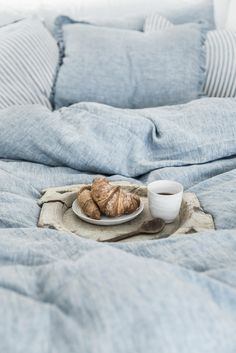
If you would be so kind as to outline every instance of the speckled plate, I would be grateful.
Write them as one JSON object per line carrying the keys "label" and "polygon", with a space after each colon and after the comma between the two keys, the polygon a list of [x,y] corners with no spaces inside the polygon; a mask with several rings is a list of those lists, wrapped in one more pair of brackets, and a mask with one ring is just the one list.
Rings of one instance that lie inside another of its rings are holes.
{"label": "speckled plate", "polygon": [[117,225],[128,222],[134,219],[139,215],[141,214],[144,208],[144,203],[141,199],[139,208],[132,213],[127,215],[125,215],[118,217],[110,217],[102,216],[100,220],[93,219],[85,215],[79,206],[77,202],[77,200],[75,200],[72,205],[72,209],[75,214],[82,220],[88,223],[97,225],[106,226]]}

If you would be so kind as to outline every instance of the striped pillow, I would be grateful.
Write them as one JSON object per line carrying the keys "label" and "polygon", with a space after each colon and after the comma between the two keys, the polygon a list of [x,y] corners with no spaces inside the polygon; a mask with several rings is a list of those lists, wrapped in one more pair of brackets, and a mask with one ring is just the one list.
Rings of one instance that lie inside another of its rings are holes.
{"label": "striped pillow", "polygon": [[205,91],[208,96],[213,97],[236,97],[236,33],[232,31],[226,30],[216,30],[208,33],[206,44],[206,62],[207,72],[205,84]]}
{"label": "striped pillow", "polygon": [[[208,32],[205,44],[206,52],[206,76],[204,90],[205,94],[210,97],[236,97],[236,33],[228,30],[216,30]],[[147,18],[144,25],[144,32],[151,32],[163,30],[170,28],[174,26],[171,22],[161,15],[155,13]]]}
{"label": "striped pillow", "polygon": [[39,20],[30,18],[0,28],[0,73],[1,77],[0,84],[0,110],[13,105],[36,104],[41,104],[51,109],[50,97],[59,57],[57,44],[55,40],[52,36]]}
{"label": "striped pillow", "polygon": [[146,32],[154,32],[167,29],[168,28],[174,27],[175,25],[168,20],[168,19],[161,15],[157,13],[154,13],[146,18],[144,25],[143,31]]}

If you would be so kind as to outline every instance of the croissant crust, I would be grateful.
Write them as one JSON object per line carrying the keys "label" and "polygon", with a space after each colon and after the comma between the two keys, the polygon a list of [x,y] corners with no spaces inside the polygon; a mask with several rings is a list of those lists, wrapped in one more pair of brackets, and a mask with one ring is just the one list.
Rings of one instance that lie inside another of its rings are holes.
{"label": "croissant crust", "polygon": [[100,177],[95,179],[92,184],[91,189],[91,196],[98,206],[101,212],[107,216],[111,217],[115,217],[120,216],[124,214],[129,214],[135,211],[139,207],[140,203],[140,198],[136,195],[122,190],[120,186],[116,186],[109,184],[108,180],[104,177]]}
{"label": "croissant crust", "polygon": [[94,180],[91,186],[86,186],[81,189],[78,194],[77,201],[79,205],[85,214],[91,218],[96,219],[101,219],[101,213],[109,217],[117,217],[125,214],[129,214],[135,211],[140,205],[140,198],[136,195],[122,190],[120,186],[111,185],[105,177],[99,177]]}
{"label": "croissant crust", "polygon": [[87,187],[83,187],[78,194],[77,201],[79,205],[85,214],[89,217],[95,219],[100,219],[101,217],[101,213],[97,205],[94,201],[91,196],[91,187],[89,186]]}

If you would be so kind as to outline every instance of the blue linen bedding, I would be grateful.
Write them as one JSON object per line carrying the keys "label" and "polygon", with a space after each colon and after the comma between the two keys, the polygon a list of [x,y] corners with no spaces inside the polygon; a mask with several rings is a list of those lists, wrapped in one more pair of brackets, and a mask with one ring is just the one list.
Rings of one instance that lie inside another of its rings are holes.
{"label": "blue linen bedding", "polygon": [[[0,352],[61,353],[86,352],[129,353],[133,352],[190,353],[234,353],[236,348],[235,328],[236,324],[236,196],[236,99],[202,99],[183,105],[132,111],[112,108],[104,105],[83,103],[52,112],[40,106],[14,107],[0,111],[0,308]],[[186,189],[196,192],[205,210],[213,214],[217,230],[213,232],[208,232],[156,241],[116,244],[102,244],[80,238],[74,235],[36,227],[40,209],[37,203],[41,190],[46,187],[89,182],[98,174],[105,174],[114,180],[123,179],[146,182],[161,178],[170,178],[182,182]]]}
{"label": "blue linen bedding", "polygon": [[64,107],[80,102],[98,102],[121,108],[137,108],[154,107],[188,102],[203,96],[203,85],[205,77],[205,30],[202,25],[191,23],[177,26],[172,29],[146,34],[136,31],[124,30],[97,26],[81,23],[70,23],[68,18],[58,19],[59,24],[56,32],[61,54],[61,64],[55,85],[54,104],[56,108]]}

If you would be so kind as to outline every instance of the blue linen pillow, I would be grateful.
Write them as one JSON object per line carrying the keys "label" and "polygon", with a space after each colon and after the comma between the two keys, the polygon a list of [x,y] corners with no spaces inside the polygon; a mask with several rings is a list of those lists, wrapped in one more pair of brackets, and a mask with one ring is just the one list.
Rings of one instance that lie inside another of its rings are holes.
{"label": "blue linen pillow", "polygon": [[[207,96],[212,97],[236,97],[236,32],[228,30],[214,30],[207,33],[205,45],[206,53],[206,73],[204,91]],[[144,26],[144,32],[148,32],[148,33],[156,31],[165,30],[168,28],[174,28],[174,24],[158,13],[154,13],[146,18]]]}
{"label": "blue linen pillow", "polygon": [[135,31],[94,26],[87,24],[75,23],[61,26],[61,34],[57,31],[58,36],[62,41],[64,53],[55,88],[55,108],[60,107],[83,101],[92,101],[123,108],[140,108],[183,103],[199,98],[202,94],[205,62],[204,50],[205,32],[198,24],[193,24],[180,25],[162,32],[144,33]]}

